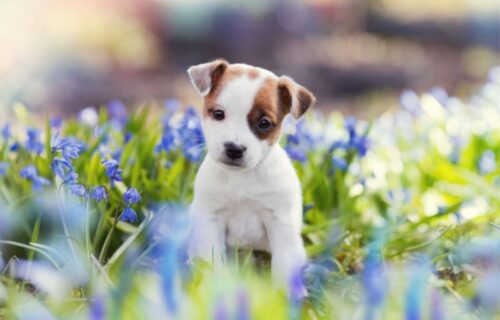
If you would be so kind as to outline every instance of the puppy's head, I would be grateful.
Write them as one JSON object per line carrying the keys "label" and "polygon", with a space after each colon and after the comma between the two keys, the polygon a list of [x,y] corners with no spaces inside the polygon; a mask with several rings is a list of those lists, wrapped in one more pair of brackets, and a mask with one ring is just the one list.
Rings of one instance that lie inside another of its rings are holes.
{"label": "puppy's head", "polygon": [[195,88],[204,100],[203,117],[203,126],[209,154],[213,159],[229,168],[238,169],[249,169],[255,167],[268,153],[272,146],[278,142],[280,136],[282,119],[290,112],[297,119],[314,103],[315,98],[308,90],[294,82],[291,78],[284,76],[278,77],[269,71],[259,68],[243,64],[230,64],[224,60],[215,61],[190,67],[188,73]]}

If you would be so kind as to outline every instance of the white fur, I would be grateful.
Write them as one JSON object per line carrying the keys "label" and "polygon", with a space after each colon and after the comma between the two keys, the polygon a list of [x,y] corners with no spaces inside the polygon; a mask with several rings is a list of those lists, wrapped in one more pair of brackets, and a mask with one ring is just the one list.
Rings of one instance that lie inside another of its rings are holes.
{"label": "white fur", "polygon": [[[273,278],[280,283],[288,282],[293,272],[305,264],[306,256],[301,236],[302,218],[302,200],[300,183],[286,152],[277,143],[272,145],[266,140],[259,140],[250,130],[247,119],[257,92],[261,87],[266,76],[277,77],[268,71],[260,73],[260,77],[253,79],[243,76],[235,79],[228,83],[219,96],[217,101],[218,107],[225,111],[226,116],[223,121],[216,121],[208,117],[202,123],[207,142],[208,154],[198,171],[195,182],[193,202],[190,209],[193,225],[189,254],[191,258],[200,257],[211,262],[217,267],[225,260],[227,246],[268,251],[272,253],[272,270]],[[247,149],[242,166],[237,168],[227,166],[220,161],[224,151],[224,143],[229,141],[245,145]]]}

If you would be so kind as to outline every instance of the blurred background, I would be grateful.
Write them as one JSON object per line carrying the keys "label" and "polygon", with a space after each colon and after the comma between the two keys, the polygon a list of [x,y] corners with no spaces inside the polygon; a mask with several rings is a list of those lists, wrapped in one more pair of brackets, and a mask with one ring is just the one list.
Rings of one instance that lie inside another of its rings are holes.
{"label": "blurred background", "polygon": [[437,86],[460,97],[466,97],[483,81],[492,66],[500,64],[500,0],[365,0],[253,1],[109,0],[58,0],[48,1],[26,0],[1,0],[0,5],[0,118],[16,102],[22,102],[29,110],[60,115],[70,115],[87,106],[102,106],[117,98],[127,105],[175,97],[185,104],[199,105],[199,101],[190,85],[185,71],[188,66],[221,57],[233,62],[243,62],[268,68],[278,74],[288,74],[317,94],[319,110],[339,110],[345,113],[370,118],[398,105],[399,93],[407,88],[420,92]]}

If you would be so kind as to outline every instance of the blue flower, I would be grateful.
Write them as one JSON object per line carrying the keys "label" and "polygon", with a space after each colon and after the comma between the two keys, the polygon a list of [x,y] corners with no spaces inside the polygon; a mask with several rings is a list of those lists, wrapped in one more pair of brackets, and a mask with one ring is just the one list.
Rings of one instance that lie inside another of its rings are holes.
{"label": "blue flower", "polygon": [[10,146],[9,151],[14,152],[18,151],[19,150],[20,144],[17,142],[14,143]]}
{"label": "blue flower", "polygon": [[48,185],[51,183],[46,178],[38,176],[37,170],[35,166],[31,165],[29,165],[21,170],[20,172],[20,176],[32,182],[32,186],[33,190],[37,190],[41,189],[43,185]]}
{"label": "blue flower", "polygon": [[54,153],[63,149],[68,143],[67,139],[62,138],[59,136],[59,132],[57,132],[53,135],[52,135],[50,143],[51,151],[53,153]]}
{"label": "blue flower", "polygon": [[123,199],[124,203],[128,206],[130,206],[138,202],[139,201],[141,201],[141,198],[139,192],[134,188],[129,188],[123,195]]}
{"label": "blue flower", "polygon": [[107,106],[108,113],[111,119],[113,120],[112,123],[115,127],[121,128],[126,122],[128,118],[128,113],[126,108],[124,104],[119,100],[115,99],[115,100],[111,101]]}
{"label": "blue flower", "polygon": [[159,152],[162,150],[166,151],[164,152],[169,152],[175,150],[178,146],[180,137],[178,131],[174,128],[170,126],[166,126],[163,131],[162,137],[159,144],[156,147],[156,151]]}
{"label": "blue flower", "polygon": [[106,308],[105,301],[103,297],[99,295],[98,295],[94,297],[93,297],[90,302],[89,315],[90,320],[105,320],[106,318]]}
{"label": "blue flower", "polygon": [[124,137],[124,143],[126,144],[132,139],[133,135],[133,133],[129,132],[127,132]]}
{"label": "blue flower", "polygon": [[294,160],[301,162],[305,162],[307,159],[306,153],[298,146],[295,146],[291,144],[288,144],[285,146],[285,150],[291,159]]}
{"label": "blue flower", "polygon": [[366,155],[369,145],[368,136],[364,135],[359,136],[356,130],[357,126],[357,122],[355,118],[350,117],[345,120],[344,126],[347,131],[349,136],[348,141],[346,147],[357,152],[360,157],[364,157]]}
{"label": "blue flower", "polygon": [[225,302],[224,299],[220,298],[219,298],[216,303],[215,307],[214,316],[214,320],[228,320],[230,319],[228,310]]}
{"label": "blue flower", "polygon": [[10,125],[7,123],[5,123],[1,130],[1,135],[4,141],[7,141],[9,138],[11,133],[10,132]]}
{"label": "blue flower", "polygon": [[242,288],[238,293],[237,306],[237,310],[236,319],[239,320],[250,320],[250,315],[249,300],[248,295]]}
{"label": "blue flower", "polygon": [[417,320],[422,318],[422,314],[423,300],[425,292],[427,281],[428,271],[425,267],[426,261],[420,261],[412,268],[408,288],[406,294],[406,298],[405,319],[410,320]]}
{"label": "blue flower", "polygon": [[113,159],[109,159],[107,160],[103,160],[102,163],[104,166],[106,170],[106,175],[110,178],[110,182],[113,187],[115,182],[123,181],[121,176],[122,172],[122,170],[118,167],[119,165],[117,161]]}
{"label": "blue flower", "polygon": [[28,138],[25,144],[26,149],[32,152],[39,154],[43,151],[44,147],[42,143],[39,140],[39,131],[35,129],[30,128],[27,130],[27,134]]}
{"label": "blue flower", "polygon": [[66,175],[66,169],[67,171],[68,172],[73,171],[73,167],[72,167],[71,163],[64,159],[56,158],[55,157],[52,161],[51,166],[54,173],[62,179],[64,179]]}
{"label": "blue flower", "polygon": [[485,175],[490,173],[496,170],[497,166],[495,157],[496,157],[495,153],[491,150],[487,150],[485,151],[484,151],[479,161],[478,166],[480,174]]}
{"label": "blue flower", "polygon": [[68,142],[68,143],[62,150],[62,154],[64,158],[68,161],[71,161],[71,159],[74,159],[79,157],[80,147],[81,146],[75,143]]}
{"label": "blue flower", "polygon": [[77,182],[78,174],[72,171],[70,171],[64,176],[63,181],[63,185],[69,185],[76,184]]}
{"label": "blue flower", "polygon": [[131,223],[135,222],[137,220],[137,216],[135,211],[131,208],[130,207],[126,207],[123,211],[120,218],[123,221],[128,221]]}
{"label": "blue flower", "polygon": [[90,196],[90,197],[98,202],[101,202],[103,199],[106,203],[108,199],[108,198],[106,190],[103,186],[98,186],[94,188]]}
{"label": "blue flower", "polygon": [[334,170],[338,168],[339,169],[343,172],[345,172],[347,169],[347,163],[345,159],[341,157],[337,156],[333,156],[332,159],[332,166]]}
{"label": "blue flower", "polygon": [[74,195],[79,197],[84,198],[87,196],[87,192],[85,186],[84,186],[81,184],[72,184],[67,187],[70,193]]}
{"label": "blue flower", "polygon": [[50,122],[51,127],[56,129],[60,128],[63,122],[63,119],[60,117],[51,117]]}
{"label": "blue flower", "polygon": [[7,169],[9,168],[10,164],[5,162],[0,162],[0,176],[8,174],[7,173]]}

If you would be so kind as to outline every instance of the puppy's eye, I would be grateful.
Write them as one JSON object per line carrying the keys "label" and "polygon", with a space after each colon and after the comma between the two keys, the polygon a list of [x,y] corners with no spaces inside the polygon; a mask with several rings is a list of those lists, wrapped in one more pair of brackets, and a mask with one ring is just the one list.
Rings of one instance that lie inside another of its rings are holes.
{"label": "puppy's eye", "polygon": [[212,113],[214,119],[220,121],[224,119],[225,117],[225,112],[222,110],[214,110]]}
{"label": "puppy's eye", "polygon": [[268,119],[264,118],[260,120],[259,121],[257,124],[257,129],[261,132],[266,132],[270,130],[273,126],[271,122]]}

